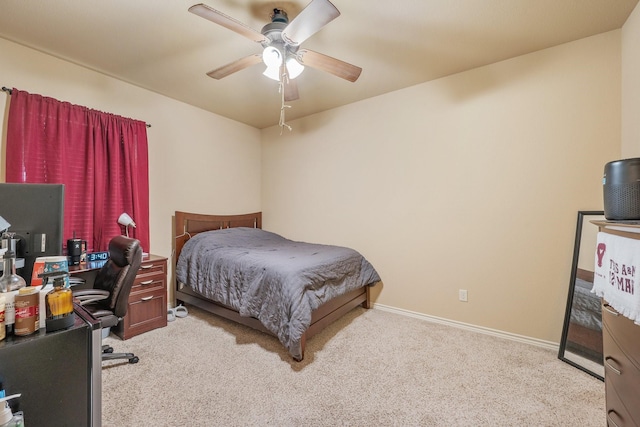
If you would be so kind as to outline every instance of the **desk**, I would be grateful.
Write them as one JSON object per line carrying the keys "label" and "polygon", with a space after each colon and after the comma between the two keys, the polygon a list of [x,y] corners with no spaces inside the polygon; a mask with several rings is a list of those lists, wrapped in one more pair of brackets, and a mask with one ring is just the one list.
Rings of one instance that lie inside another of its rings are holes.
{"label": "desk", "polygon": [[[167,258],[151,254],[144,256],[130,293],[128,302],[127,313],[121,322],[114,328],[113,332],[124,341],[132,337],[167,325]],[[79,289],[85,286],[91,287],[97,273],[106,261],[98,261],[69,266],[69,271],[72,276],[82,277],[86,281],[85,285],[74,286],[74,289]]]}
{"label": "desk", "polygon": [[29,336],[9,336],[0,343],[0,379],[7,394],[23,394],[18,400],[20,409],[24,411],[25,426],[82,426],[101,427],[101,331],[100,322],[93,318],[84,308],[75,304],[76,321],[72,327],[64,330],[46,333],[44,328]]}
{"label": "desk", "polygon": [[95,261],[93,262],[85,262],[75,265],[69,265],[68,267],[70,274],[78,274],[97,271],[102,268],[107,261]]}
{"label": "desk", "polygon": [[86,286],[80,286],[72,288],[74,289],[79,289],[85,287],[91,287],[98,272],[107,261],[97,261],[95,262],[81,263],[77,265],[69,265],[68,269],[70,276],[78,277],[84,279],[87,284]]}

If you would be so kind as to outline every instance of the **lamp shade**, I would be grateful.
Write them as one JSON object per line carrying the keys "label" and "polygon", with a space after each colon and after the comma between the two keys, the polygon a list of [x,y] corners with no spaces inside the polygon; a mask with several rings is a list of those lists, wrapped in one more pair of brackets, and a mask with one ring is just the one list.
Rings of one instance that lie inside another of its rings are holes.
{"label": "lamp shade", "polygon": [[119,217],[118,219],[118,223],[123,226],[127,227],[130,226],[135,228],[137,226],[136,225],[132,218],[126,213],[122,213]]}
{"label": "lamp shade", "polygon": [[283,59],[281,52],[276,48],[272,46],[268,46],[264,49],[262,57],[263,61],[269,68],[273,67],[277,68],[282,65]]}
{"label": "lamp shade", "polygon": [[304,66],[298,62],[295,58],[291,57],[289,57],[286,62],[286,67],[289,77],[289,78],[294,79],[300,75],[304,69]]}
{"label": "lamp shade", "polygon": [[10,226],[10,223],[7,221],[1,216],[0,217],[0,232],[3,231],[7,230]]}
{"label": "lamp shade", "polygon": [[283,57],[281,52],[276,48],[272,46],[267,46],[264,50],[262,56],[263,62],[267,67],[263,74],[271,79],[278,81],[280,80],[280,69],[282,65],[283,61]]}
{"label": "lamp shade", "polygon": [[273,67],[267,67],[265,71],[264,70],[263,75],[273,80],[278,81],[280,80],[280,66],[274,67],[276,66],[271,66]]}

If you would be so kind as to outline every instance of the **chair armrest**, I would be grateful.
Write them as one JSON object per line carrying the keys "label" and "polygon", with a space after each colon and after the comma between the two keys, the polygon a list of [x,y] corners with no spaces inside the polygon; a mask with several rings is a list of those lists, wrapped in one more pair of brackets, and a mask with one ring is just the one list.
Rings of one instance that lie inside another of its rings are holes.
{"label": "chair armrest", "polygon": [[80,305],[84,305],[92,303],[98,301],[106,299],[111,295],[108,291],[96,289],[84,289],[84,290],[73,291],[73,297],[78,300]]}

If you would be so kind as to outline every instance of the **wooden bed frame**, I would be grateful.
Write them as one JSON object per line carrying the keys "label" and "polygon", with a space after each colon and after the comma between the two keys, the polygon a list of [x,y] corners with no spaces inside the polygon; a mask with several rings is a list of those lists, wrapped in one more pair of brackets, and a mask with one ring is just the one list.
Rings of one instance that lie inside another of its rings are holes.
{"label": "wooden bed frame", "polygon": [[[175,211],[175,242],[174,271],[182,249],[187,240],[200,232],[219,229],[238,227],[245,227],[262,228],[262,217],[261,212],[237,215],[209,215]],[[359,305],[369,309],[371,305],[370,300],[370,286],[364,286],[327,302],[313,311],[310,326],[302,337],[301,342],[303,358],[306,341],[319,332],[328,325]],[[267,333],[274,335],[264,327],[259,320],[251,317],[242,317],[236,310],[206,298],[178,282],[176,277],[175,284],[175,296],[177,301],[190,304],[225,318]]]}

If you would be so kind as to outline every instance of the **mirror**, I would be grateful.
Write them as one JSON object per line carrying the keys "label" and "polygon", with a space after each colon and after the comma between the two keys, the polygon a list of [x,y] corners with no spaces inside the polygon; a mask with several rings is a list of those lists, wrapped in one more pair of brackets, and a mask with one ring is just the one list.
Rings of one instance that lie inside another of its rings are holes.
{"label": "mirror", "polygon": [[601,304],[600,298],[592,293],[595,259],[595,255],[598,227],[590,222],[594,220],[605,220],[604,211],[579,211],[578,214],[573,258],[565,316],[558,358],[582,370],[599,379],[604,381]]}

